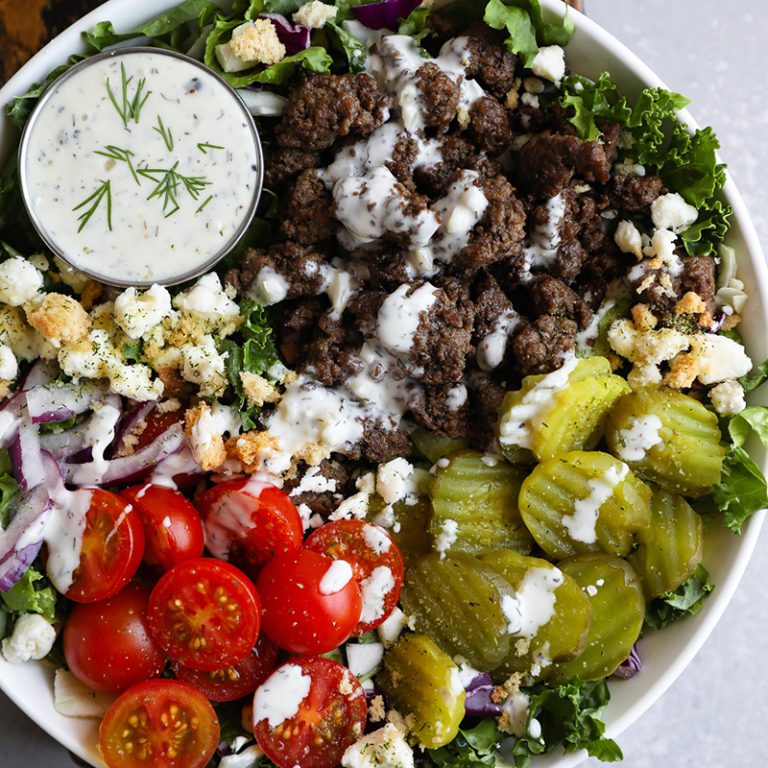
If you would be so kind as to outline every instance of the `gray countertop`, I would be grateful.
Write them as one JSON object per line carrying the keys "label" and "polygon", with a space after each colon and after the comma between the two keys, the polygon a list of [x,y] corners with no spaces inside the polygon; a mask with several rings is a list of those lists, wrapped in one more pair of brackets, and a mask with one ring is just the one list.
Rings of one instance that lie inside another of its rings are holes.
{"label": "gray countertop", "polygon": [[[768,239],[768,195],[764,170],[768,165],[768,113],[764,71],[768,4],[757,0],[587,0],[589,14],[642,57],[672,88],[693,99],[692,112],[701,123],[713,125],[722,142],[722,152],[754,218],[760,237]],[[768,611],[763,574],[768,570],[768,547],[764,533],[739,591],[702,651],[663,698],[618,740],[625,752],[624,768],[759,768],[766,765],[763,724],[768,720],[768,700],[764,693],[768,652]],[[0,764],[35,768],[56,768],[70,765],[68,754],[0,694]],[[601,763],[589,760],[584,768],[595,768]]]}

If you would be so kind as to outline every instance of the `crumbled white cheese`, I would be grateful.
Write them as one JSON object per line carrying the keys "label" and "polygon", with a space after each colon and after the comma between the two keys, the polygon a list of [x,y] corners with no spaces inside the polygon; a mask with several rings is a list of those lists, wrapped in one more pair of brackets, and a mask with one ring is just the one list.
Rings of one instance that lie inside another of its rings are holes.
{"label": "crumbled white cheese", "polygon": [[346,750],[341,760],[342,768],[414,768],[413,750],[408,744],[401,730],[391,723],[387,723],[385,726],[366,735]]}
{"label": "crumbled white cheese", "polygon": [[376,475],[376,491],[382,498],[386,504],[393,504],[413,497],[417,492],[414,481],[414,467],[406,459],[399,457],[379,466]]}
{"label": "crumbled white cheese", "polygon": [[0,344],[0,380],[9,381],[15,379],[18,373],[18,363],[12,349],[7,344]]}
{"label": "crumbled white cheese", "polygon": [[335,19],[338,10],[335,6],[329,5],[318,0],[312,0],[301,5],[297,11],[293,13],[292,18],[295,23],[302,24],[312,29],[320,29],[330,20]]}
{"label": "crumbled white cheese", "polygon": [[286,55],[286,48],[279,39],[274,25],[270,19],[257,19],[246,23],[234,28],[230,41],[215,46],[215,55],[224,72],[233,73],[248,69],[259,63],[270,65],[280,62]]}
{"label": "crumbled white cheese", "polygon": [[642,387],[661,383],[662,379],[662,375],[660,370],[657,365],[651,364],[636,364],[629,373],[627,377],[627,381],[631,388],[635,389]]}
{"label": "crumbled white cheese", "polygon": [[266,266],[261,268],[251,286],[249,295],[260,303],[266,306],[270,306],[279,302],[285,299],[290,288],[288,281],[271,267]]}
{"label": "crumbled white cheese", "polygon": [[366,545],[377,554],[382,554],[387,552],[391,549],[392,541],[388,534],[379,526],[372,523],[367,523],[364,527],[363,535]]}
{"label": "crumbled white cheese", "polygon": [[618,225],[615,233],[614,238],[616,244],[622,252],[634,255],[639,260],[643,259],[643,254],[642,250],[643,246],[641,233],[633,222],[626,220],[621,220]]}
{"label": "crumbled white cheese", "polygon": [[227,385],[225,364],[228,353],[219,354],[214,338],[210,335],[204,335],[198,344],[185,344],[180,350],[182,363],[181,372],[184,379],[198,385],[202,395],[213,395],[220,394]]}
{"label": "crumbled white cheese", "polygon": [[[257,768],[262,764],[262,760],[264,753],[258,745],[254,744],[238,752],[224,756],[219,763],[219,768]],[[235,746],[235,742],[233,742],[233,749]]]}
{"label": "crumbled white cheese", "polygon": [[442,524],[440,532],[435,539],[434,544],[434,549],[440,554],[440,558],[444,559],[447,552],[455,542],[458,536],[458,523],[454,520],[450,519],[446,519]]}
{"label": "crumbled white cheese", "polygon": [[0,302],[16,307],[26,303],[36,297],[43,287],[43,274],[27,260],[19,257],[12,257],[0,263]]}
{"label": "crumbled white cheese", "polygon": [[12,634],[2,641],[2,654],[8,663],[21,663],[31,660],[39,660],[45,657],[51,650],[56,637],[56,632],[53,626],[40,615],[35,613],[26,613],[17,619]]}
{"label": "crumbled white cheese", "polygon": [[621,319],[614,322],[609,329],[607,337],[612,349],[620,355],[633,362],[637,363],[658,365],[663,362],[670,360],[679,353],[688,349],[691,343],[688,335],[671,328],[665,328],[640,332],[630,319]]}
{"label": "crumbled white cheese", "polygon": [[718,413],[725,416],[731,416],[739,413],[746,408],[746,402],[744,396],[744,389],[738,381],[731,379],[723,382],[713,387],[709,392],[709,397],[713,406]]}
{"label": "crumbled white cheese", "polygon": [[540,77],[558,84],[565,75],[565,53],[563,48],[557,45],[546,46],[541,47],[533,60],[531,68],[534,74]]}
{"label": "crumbled white cheese", "polygon": [[336,480],[327,478],[320,474],[320,466],[313,466],[307,468],[298,485],[290,491],[289,496],[294,497],[306,493],[319,493],[332,492],[336,491],[337,484]]}
{"label": "crumbled white cheese", "polygon": [[223,335],[227,335],[233,331],[239,323],[239,307],[229,296],[226,289],[222,285],[219,277],[214,271],[200,277],[192,288],[177,295],[173,300],[173,306],[213,325]]}
{"label": "crumbled white cheese", "polygon": [[367,514],[369,498],[375,489],[374,473],[370,472],[360,477],[356,482],[357,493],[343,500],[329,517],[331,521],[350,518],[363,518]]}
{"label": "crumbled white cheese", "polygon": [[254,725],[266,719],[271,728],[277,728],[286,720],[296,715],[302,702],[309,694],[312,683],[311,677],[303,672],[302,668],[298,664],[287,663],[275,671],[257,690],[254,696],[253,709],[253,719]]}
{"label": "crumbled white cheese", "polygon": [[698,210],[693,206],[688,204],[679,193],[669,193],[659,196],[651,205],[651,215],[654,226],[660,230],[669,230],[675,233],[680,233],[693,224],[698,219]]}
{"label": "crumbled white cheese", "polygon": [[391,614],[377,627],[377,631],[379,638],[386,649],[395,644],[408,623],[408,619],[405,613],[399,607],[395,607]]}
{"label": "crumbled white cheese", "polygon": [[752,362],[741,344],[727,337],[713,334],[695,334],[690,337],[691,351],[698,363],[698,380],[704,384],[713,384],[739,378],[749,373],[752,367]]}
{"label": "crumbled white cheese", "polygon": [[649,245],[643,248],[644,255],[650,258],[654,257],[659,258],[669,271],[672,276],[679,276],[683,270],[683,264],[681,258],[675,253],[675,243],[677,239],[677,235],[672,231],[663,229],[657,229],[651,238]]}
{"label": "crumbled white cheese", "polygon": [[171,313],[171,296],[165,287],[155,284],[147,290],[139,294],[135,287],[129,287],[115,299],[114,306],[115,323],[132,339],[139,339]]}

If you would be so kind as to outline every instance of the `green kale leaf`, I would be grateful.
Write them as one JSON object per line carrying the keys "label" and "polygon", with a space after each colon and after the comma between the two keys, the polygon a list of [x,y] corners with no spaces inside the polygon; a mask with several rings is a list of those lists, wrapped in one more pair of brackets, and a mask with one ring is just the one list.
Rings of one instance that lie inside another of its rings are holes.
{"label": "green kale leaf", "polygon": [[703,606],[705,600],[714,589],[714,585],[706,569],[700,565],[689,579],[674,591],[667,592],[650,602],[646,610],[645,624],[652,628],[658,630],[670,623],[690,615],[694,615],[700,611]]}
{"label": "green kale leaf", "polygon": [[496,751],[499,743],[504,736],[498,730],[494,719],[488,718],[482,720],[474,727],[467,729],[460,729],[459,733],[454,740],[445,746],[438,749],[427,750],[428,759],[433,764],[442,768],[493,768],[496,764]]}
{"label": "green kale leaf", "polygon": [[530,733],[531,720],[536,719],[541,727],[541,738],[534,738],[527,734],[518,738],[512,750],[516,768],[528,768],[533,756],[547,752],[561,744],[566,754],[584,748],[592,756],[606,762],[614,762],[622,759],[621,749],[614,741],[604,736],[605,726],[600,718],[603,710],[611,697],[605,680],[585,681],[575,678],[568,683],[551,688],[541,684],[533,687],[529,693],[530,699],[526,734]]}

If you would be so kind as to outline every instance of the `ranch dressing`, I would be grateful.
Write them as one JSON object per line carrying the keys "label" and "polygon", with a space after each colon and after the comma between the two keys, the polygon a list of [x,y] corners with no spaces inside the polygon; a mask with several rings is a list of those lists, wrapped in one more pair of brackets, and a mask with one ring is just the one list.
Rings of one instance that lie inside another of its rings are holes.
{"label": "ranch dressing", "polygon": [[[252,215],[260,191],[262,167],[258,138],[246,109],[229,88],[201,64],[166,52],[132,49],[88,60],[87,65],[74,68],[48,92],[28,124],[22,143],[20,161],[25,200],[38,230],[50,247],[78,269],[112,284],[177,283],[202,271],[234,245]],[[128,106],[137,99],[138,110]]]}

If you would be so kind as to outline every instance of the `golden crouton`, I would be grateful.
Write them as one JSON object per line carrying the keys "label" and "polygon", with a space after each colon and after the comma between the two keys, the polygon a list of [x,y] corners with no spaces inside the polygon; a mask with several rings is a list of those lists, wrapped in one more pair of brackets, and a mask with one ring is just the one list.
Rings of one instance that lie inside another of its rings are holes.
{"label": "golden crouton", "polygon": [[697,356],[691,353],[683,353],[678,355],[671,361],[670,370],[664,377],[663,382],[668,386],[675,389],[686,389],[691,387],[699,372],[700,368]]}
{"label": "golden crouton", "polygon": [[264,431],[257,431],[253,430],[238,436],[231,437],[226,444],[226,451],[229,457],[240,461],[245,472],[252,474],[264,469],[264,462],[271,454],[276,452],[278,448],[277,438]]}
{"label": "golden crouton", "polygon": [[263,377],[255,373],[242,371],[240,377],[244,391],[248,400],[253,406],[260,407],[267,403],[274,403],[280,400],[281,395],[277,388],[269,382]]}
{"label": "golden crouton", "polygon": [[641,330],[651,330],[655,328],[658,322],[656,317],[652,312],[647,304],[640,303],[632,307],[631,312],[633,320],[637,328]]}
{"label": "golden crouton", "polygon": [[689,291],[675,304],[675,314],[701,314],[707,310],[707,304],[696,292]]}
{"label": "golden crouton", "polygon": [[24,306],[29,324],[40,332],[44,338],[51,342],[56,347],[75,344],[86,337],[91,325],[91,319],[83,307],[76,299],[62,294],[48,293],[39,301],[31,302]]}
{"label": "golden crouton", "polygon": [[211,410],[210,405],[202,402],[194,407],[187,410],[185,414],[185,433],[188,439],[192,453],[198,465],[205,471],[212,471],[221,466],[227,460],[227,455],[223,435],[208,431],[204,428]]}

